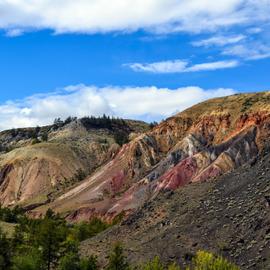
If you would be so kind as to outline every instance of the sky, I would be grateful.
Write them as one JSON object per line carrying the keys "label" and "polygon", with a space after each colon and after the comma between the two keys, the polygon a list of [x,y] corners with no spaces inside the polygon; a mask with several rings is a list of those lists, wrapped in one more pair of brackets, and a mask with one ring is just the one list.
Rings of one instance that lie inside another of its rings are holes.
{"label": "sky", "polygon": [[224,1],[206,0],[29,0],[0,0],[0,130],[12,128],[50,124],[57,117],[96,115],[108,114],[119,117],[137,119],[147,121],[160,121],[199,102],[210,98],[238,93],[270,90],[270,0],[228,0]]}

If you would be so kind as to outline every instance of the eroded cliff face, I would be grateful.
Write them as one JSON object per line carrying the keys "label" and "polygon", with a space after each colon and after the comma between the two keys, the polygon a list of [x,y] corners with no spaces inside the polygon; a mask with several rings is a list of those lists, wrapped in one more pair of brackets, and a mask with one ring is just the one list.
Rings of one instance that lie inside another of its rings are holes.
{"label": "eroded cliff face", "polygon": [[[6,206],[12,206],[16,204],[20,204],[27,209],[31,209],[48,203],[58,197],[64,192],[81,181],[96,170],[100,166],[111,160],[120,151],[120,146],[114,142],[114,134],[123,128],[126,133],[135,132],[146,129],[148,126],[141,122],[137,122],[139,127],[135,127],[136,121],[128,121],[124,123],[116,129],[96,128],[85,128],[82,124],[80,120],[76,120],[60,128],[56,128],[52,126],[37,128],[31,128],[7,131],[0,133],[0,146],[4,149],[11,149],[5,153],[0,153],[0,203]],[[43,134],[45,131],[49,141],[33,144],[37,139],[33,140],[31,137],[34,133]]]}
{"label": "eroded cliff face", "polygon": [[123,211],[126,215],[139,207],[146,201],[152,199],[162,190],[173,190],[192,182],[204,181],[208,179],[217,177],[246,163],[254,161],[269,141],[270,129],[270,92],[265,93],[238,95],[210,100],[195,106],[161,123],[151,131],[141,135],[122,147],[118,154],[109,162],[100,168],[80,184],[67,192],[45,207],[37,208],[32,214],[40,214],[50,207],[56,211],[64,213],[69,220],[76,221],[83,219],[88,219],[95,215],[110,219]]}
{"label": "eroded cliff face", "polygon": [[[36,204],[41,204],[47,202],[49,194],[67,184],[71,180],[75,181],[79,171],[85,174],[94,167],[101,164],[109,153],[103,149],[98,149],[95,145],[91,157],[87,151],[75,151],[71,146],[67,145],[52,144],[42,143],[43,144],[32,146],[28,146],[21,149],[17,149],[7,154],[1,156],[0,163],[2,168],[0,172],[0,200],[3,205],[11,206],[18,203],[23,205]],[[92,158],[98,155],[94,161]]]}

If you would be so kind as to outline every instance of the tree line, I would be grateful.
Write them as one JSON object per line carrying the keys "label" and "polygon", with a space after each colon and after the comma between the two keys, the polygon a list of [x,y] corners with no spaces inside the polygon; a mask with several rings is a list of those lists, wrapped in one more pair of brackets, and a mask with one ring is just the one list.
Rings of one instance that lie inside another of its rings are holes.
{"label": "tree line", "polygon": [[59,215],[49,209],[43,218],[35,219],[31,219],[26,216],[21,208],[17,207],[12,209],[0,207],[0,220],[2,221],[16,224],[14,233],[9,239],[0,227],[0,270],[69,270],[83,270],[96,269],[97,262],[97,258],[93,256],[86,258],[80,258],[79,253],[79,243],[84,240],[92,237],[119,221],[118,217],[110,224],[103,221],[97,218],[93,218],[90,222],[84,222],[77,224],[69,224]]}

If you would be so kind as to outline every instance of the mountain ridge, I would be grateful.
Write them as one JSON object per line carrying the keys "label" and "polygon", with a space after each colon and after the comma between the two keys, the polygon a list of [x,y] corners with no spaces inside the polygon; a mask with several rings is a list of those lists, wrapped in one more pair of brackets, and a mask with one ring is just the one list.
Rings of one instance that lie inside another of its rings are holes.
{"label": "mountain ridge", "polygon": [[[238,95],[214,99],[198,104],[183,112],[162,122],[151,130],[141,135],[122,147],[116,156],[110,161],[85,180],[77,187],[58,198],[48,206],[55,210],[66,214],[67,219],[71,221],[86,220],[96,215],[109,219],[123,212],[128,214],[139,207],[162,189],[175,189],[190,182],[203,181],[213,177],[217,177],[228,171],[232,170],[255,158],[262,151],[269,135],[270,93],[262,93]],[[37,210],[45,211],[46,207]]]}
{"label": "mountain ridge", "polygon": [[[109,131],[105,134],[109,140],[107,144],[97,142],[104,139],[104,130],[98,129],[93,133],[75,122],[68,123],[72,127],[59,129],[51,133],[49,142],[54,143],[48,146],[44,143],[22,147],[0,156],[1,175],[0,188],[0,201],[9,204],[17,204],[14,200],[14,193],[18,198],[18,191],[25,180],[21,183],[9,184],[17,178],[27,178],[21,171],[28,166],[32,167],[28,175],[32,176],[46,168],[37,181],[32,177],[29,188],[25,186],[25,199],[28,190],[33,190],[32,186],[37,188],[39,183],[44,183],[35,192],[36,199],[31,201],[31,191],[28,197],[30,197],[30,204],[26,199],[22,200],[32,216],[41,216],[49,207],[63,215],[71,222],[90,219],[96,216],[109,220],[120,214],[129,215],[163,190],[173,190],[192,182],[201,182],[212,178],[216,178],[253,160],[262,152],[269,140],[270,130],[270,91],[251,94],[241,94],[220,98],[212,99],[198,104],[162,122],[150,130],[141,122],[130,122],[130,141],[121,147],[115,145]],[[51,194],[51,186],[56,183],[61,183],[56,176],[60,174],[63,179],[72,179],[83,168],[87,168],[80,180],[65,185],[66,180],[62,181],[63,186]],[[63,171],[68,172],[72,168],[71,172],[65,175],[58,169],[51,175],[53,171],[49,167],[58,168],[57,165],[45,164],[40,167],[36,166],[33,160],[38,159],[40,164],[56,159],[56,163],[60,160],[61,166],[68,166]],[[24,164],[20,161],[15,172],[13,167],[6,167],[2,164],[13,164],[7,157],[13,156],[18,157],[21,150]],[[50,147],[54,148],[49,158],[44,161],[37,156],[41,150],[41,158]],[[136,130],[136,125],[141,125],[136,134],[132,135],[132,130]],[[31,158],[28,162],[26,156],[27,152]],[[40,200],[39,196],[45,194],[44,198]],[[9,188],[9,196],[5,191]],[[55,158],[60,154],[62,158]]]}

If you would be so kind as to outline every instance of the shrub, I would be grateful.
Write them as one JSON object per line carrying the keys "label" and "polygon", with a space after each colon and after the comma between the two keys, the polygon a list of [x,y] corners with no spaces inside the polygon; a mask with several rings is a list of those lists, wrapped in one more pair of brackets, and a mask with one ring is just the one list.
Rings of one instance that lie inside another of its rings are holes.
{"label": "shrub", "polygon": [[193,260],[193,270],[240,270],[238,267],[233,264],[229,262],[225,259],[219,256],[215,256],[214,254],[204,251],[198,251],[196,255]]}
{"label": "shrub", "polygon": [[172,263],[174,264],[170,264],[168,267],[168,270],[181,270],[180,265],[179,267],[176,263]]}
{"label": "shrub", "polygon": [[122,131],[118,130],[120,131],[116,131],[114,135],[115,142],[121,146],[124,144],[128,143],[128,136],[126,132]]}
{"label": "shrub", "polygon": [[79,224],[75,225],[75,232],[76,236],[79,241],[83,241],[84,240],[92,237],[105,230],[109,227],[110,227],[110,224],[106,223],[101,220],[97,218],[93,218],[90,222],[83,222]]}
{"label": "shrub", "polygon": [[32,138],[32,145],[33,145],[37,144],[41,142],[38,138],[34,138],[33,140]]}
{"label": "shrub", "polygon": [[12,209],[3,207],[0,204],[0,220],[11,223],[17,223],[20,217],[22,217],[24,212],[23,209],[18,206],[17,206]]}

